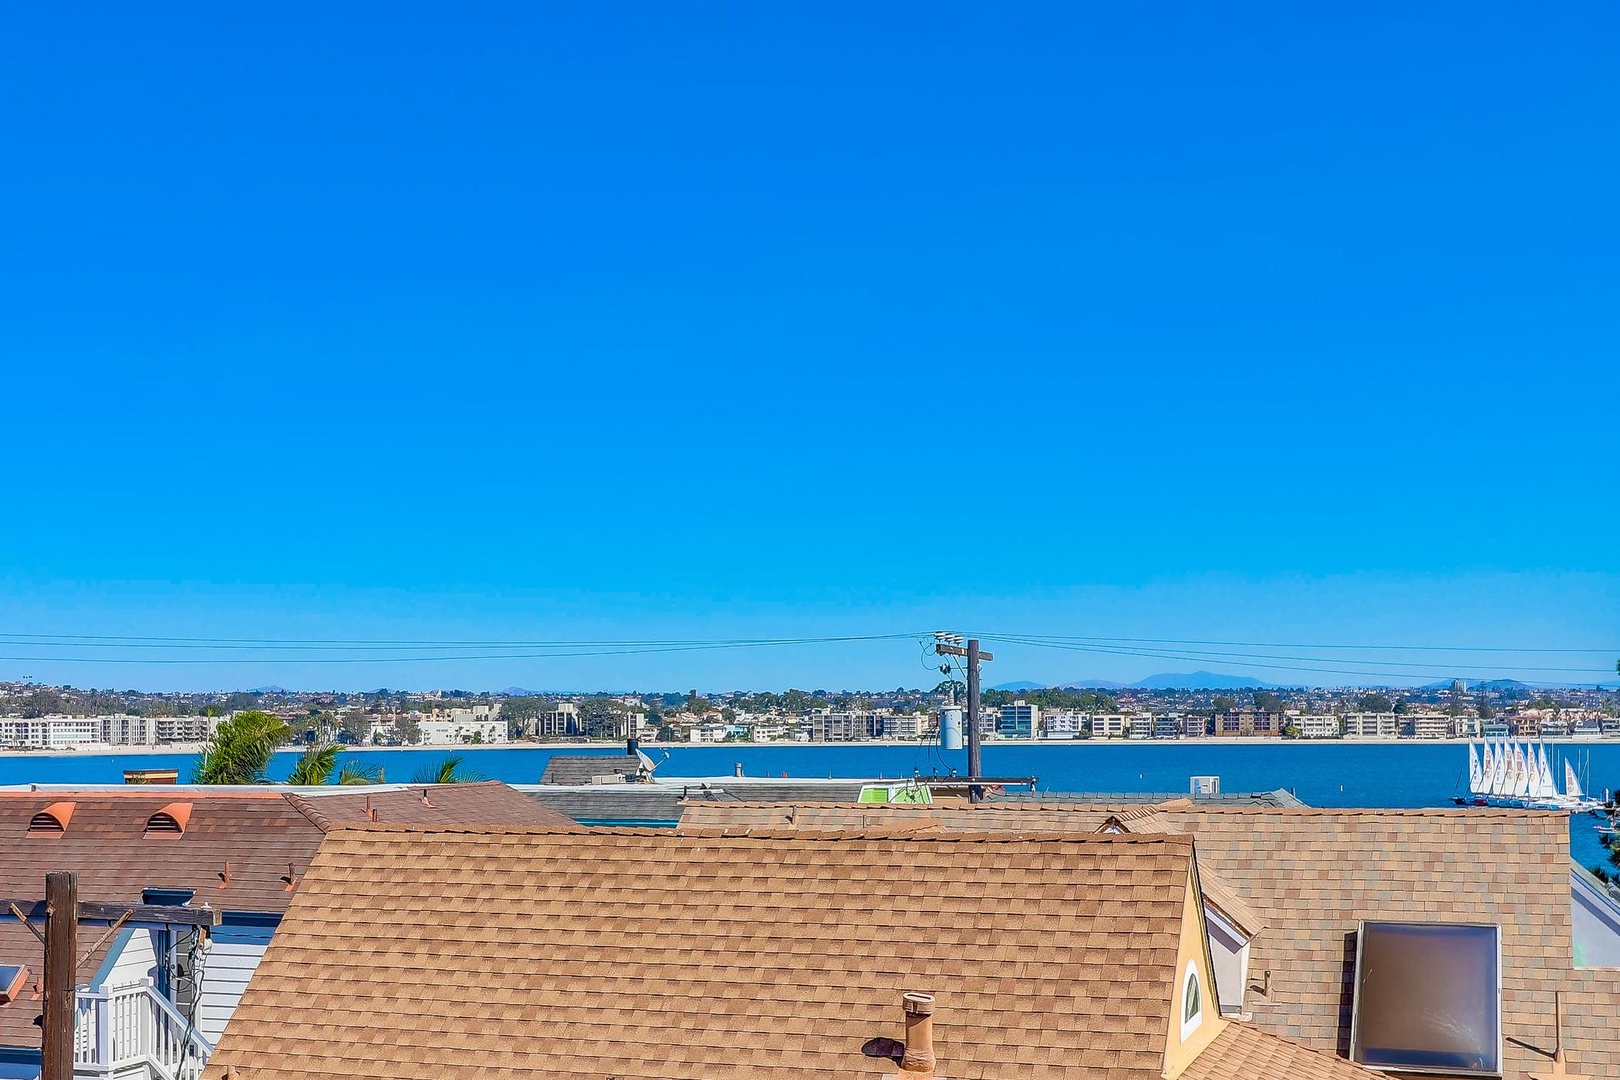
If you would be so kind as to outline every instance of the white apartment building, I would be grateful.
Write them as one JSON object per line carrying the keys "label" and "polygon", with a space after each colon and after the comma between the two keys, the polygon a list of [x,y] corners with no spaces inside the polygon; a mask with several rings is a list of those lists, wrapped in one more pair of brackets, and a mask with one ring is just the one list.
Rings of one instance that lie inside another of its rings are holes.
{"label": "white apartment building", "polygon": [[194,716],[166,717],[151,717],[152,743],[186,742],[203,742],[209,740],[220,725],[225,722],[225,717]]}
{"label": "white apartment building", "polygon": [[101,726],[99,718],[54,715],[36,718],[0,718],[0,746],[59,749],[87,743],[101,742]]}
{"label": "white apartment building", "polygon": [[458,721],[425,719],[419,722],[422,745],[456,745],[472,743],[503,743],[508,741],[505,721]]}
{"label": "white apartment building", "polygon": [[578,706],[571,702],[561,702],[551,711],[539,714],[535,721],[535,735],[542,738],[576,736],[582,733]]}
{"label": "white apartment building", "polygon": [[1133,714],[1128,719],[1128,738],[1146,740],[1152,738],[1154,733],[1154,717],[1150,714]]}
{"label": "white apartment building", "polygon": [[100,741],[113,745],[149,745],[156,742],[156,726],[154,717],[126,715],[108,715],[97,718],[101,729]]}
{"label": "white apartment building", "polygon": [[854,741],[878,738],[884,733],[884,716],[874,712],[845,712],[817,711],[810,714],[812,741],[822,742]]}
{"label": "white apartment building", "polygon": [[1074,711],[1048,711],[1042,713],[1042,728],[1044,737],[1056,739],[1067,738],[1080,738],[1089,732],[1088,718]]}
{"label": "white apartment building", "polygon": [[1290,721],[1298,725],[1301,737],[1311,739],[1339,738],[1341,733],[1340,719],[1334,714],[1308,714],[1295,717],[1291,717]]}
{"label": "white apartment building", "polygon": [[884,715],[883,720],[883,734],[885,738],[913,740],[921,738],[933,730],[932,718],[926,714],[908,713]]}
{"label": "white apartment building", "polygon": [[1092,738],[1116,738],[1128,736],[1130,727],[1128,718],[1122,714],[1094,714],[1089,718]]}
{"label": "white apartment building", "polygon": [[1392,713],[1352,713],[1344,715],[1344,734],[1346,738],[1398,738],[1401,733],[1401,717]]}
{"label": "white apartment building", "polygon": [[1419,714],[1410,714],[1405,718],[1411,726],[1411,731],[1414,738],[1421,739],[1446,739],[1452,737],[1454,730],[1452,717],[1441,713],[1423,713]]}
{"label": "white apartment building", "polygon": [[452,745],[474,743],[504,743],[508,741],[507,723],[499,717],[500,705],[481,704],[469,707],[455,707],[448,709],[434,709],[432,713],[419,721],[422,745]]}

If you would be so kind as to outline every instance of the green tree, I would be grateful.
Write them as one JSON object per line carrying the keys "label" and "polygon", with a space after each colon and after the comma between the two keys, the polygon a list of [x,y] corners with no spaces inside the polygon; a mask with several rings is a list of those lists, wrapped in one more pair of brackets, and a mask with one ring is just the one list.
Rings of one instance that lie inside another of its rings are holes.
{"label": "green tree", "polygon": [[484,777],[466,765],[462,754],[449,754],[437,763],[424,766],[417,771],[411,783],[420,784],[455,784],[480,782]]}
{"label": "green tree", "polygon": [[581,699],[578,705],[581,730],[585,737],[595,739],[612,739],[618,736],[619,728],[624,716],[624,708],[619,702],[611,698],[596,696]]}
{"label": "green tree", "polygon": [[1212,710],[1215,712],[1225,712],[1236,708],[1236,700],[1229,696],[1222,695],[1215,697],[1212,703]]}
{"label": "green tree", "polygon": [[1369,713],[1390,713],[1394,711],[1394,704],[1389,697],[1376,693],[1368,693],[1360,696],[1356,701],[1357,711]]}
{"label": "green tree", "polygon": [[393,725],[395,733],[401,742],[408,745],[420,742],[421,737],[420,724],[416,716],[409,712],[403,712],[396,715]]}
{"label": "green tree", "polygon": [[543,712],[550,711],[551,703],[544,698],[532,696],[505,698],[502,703],[501,718],[508,723],[509,736],[515,738],[532,732],[537,717]]}
{"label": "green tree", "polygon": [[193,782],[201,784],[249,784],[264,781],[270,760],[275,750],[286,742],[290,733],[287,724],[277,717],[259,710],[251,710],[237,714],[219,725],[194,768]]}
{"label": "green tree", "polygon": [[1257,691],[1252,698],[1256,710],[1266,712],[1279,712],[1283,710],[1284,702],[1279,694],[1269,691]]}

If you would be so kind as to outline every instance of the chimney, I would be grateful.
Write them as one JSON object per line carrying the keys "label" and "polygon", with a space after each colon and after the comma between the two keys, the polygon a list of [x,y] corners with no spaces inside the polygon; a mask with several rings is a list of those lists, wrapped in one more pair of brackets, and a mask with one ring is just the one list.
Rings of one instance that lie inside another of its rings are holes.
{"label": "chimney", "polygon": [[900,1076],[909,1080],[922,1080],[933,1077],[936,1063],[932,1040],[932,1017],[934,1006],[934,995],[925,993],[907,992],[902,995],[906,1029],[904,1054],[900,1067]]}

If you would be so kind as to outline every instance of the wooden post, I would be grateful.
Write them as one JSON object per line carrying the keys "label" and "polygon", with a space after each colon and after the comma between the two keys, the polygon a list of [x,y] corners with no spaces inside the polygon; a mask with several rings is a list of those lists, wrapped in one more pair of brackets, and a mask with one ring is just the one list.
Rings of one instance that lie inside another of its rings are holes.
{"label": "wooden post", "polygon": [[46,899],[44,957],[44,1003],[41,1080],[73,1080],[73,1046],[76,1004],[75,997],[78,911],[76,877],[72,872],[56,872],[46,875]]}
{"label": "wooden post", "polygon": [[[967,642],[967,720],[968,724],[967,755],[969,781],[975,781],[982,776],[982,736],[980,730],[980,643],[976,638]],[[971,783],[969,790],[970,803],[976,804],[983,801],[984,789],[982,785]]]}

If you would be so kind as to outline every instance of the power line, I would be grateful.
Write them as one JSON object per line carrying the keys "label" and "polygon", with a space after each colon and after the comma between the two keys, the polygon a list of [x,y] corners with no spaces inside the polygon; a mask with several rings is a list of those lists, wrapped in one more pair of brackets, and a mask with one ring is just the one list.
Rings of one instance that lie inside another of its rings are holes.
{"label": "power line", "polygon": [[[1334,663],[1354,663],[1353,661],[1331,660],[1313,661],[1309,658],[1273,657],[1246,659],[1236,654],[1218,654],[1230,659],[1243,659],[1242,666],[1284,671],[1341,674],[1367,678],[1377,677],[1398,678],[1445,677],[1454,673],[1455,668],[1434,667],[1427,670],[1389,671],[1334,667]],[[1139,650],[1033,641],[1004,636],[985,635],[985,639],[1015,644],[1093,654],[1162,659],[1196,663],[1211,663],[1210,658],[1188,653]],[[1609,669],[1559,669],[1597,675],[1609,674]],[[1282,663],[1266,662],[1278,660],[1300,660],[1304,663]],[[1498,666],[1487,670],[1501,670]]]}
{"label": "power line", "polygon": [[[1020,636],[984,635],[986,639],[1037,647],[1083,651],[1110,651],[1116,655],[1137,655],[1203,662],[1209,660],[1282,660],[1312,663],[1354,665],[1360,667],[1376,666],[1451,671],[1499,671],[1505,664],[1486,665],[1453,663],[1448,661],[1424,664],[1389,660],[1359,660],[1337,657],[1319,657],[1239,652],[1218,652],[1203,650],[1175,650],[1173,656],[1121,646],[1108,650],[1103,647]],[[1531,666],[1512,664],[1513,670],[1561,673],[1607,673],[1607,668],[1555,666]]]}
{"label": "power line", "polygon": [[124,649],[235,649],[274,650],[278,649],[387,650],[406,648],[424,648],[441,650],[482,648],[511,649],[678,647],[762,647],[919,638],[918,632],[795,638],[538,640],[280,639],[177,637],[0,633],[0,642],[11,646]]}
{"label": "power line", "polygon": [[[1451,646],[1309,643],[1291,643],[1128,637],[1102,637],[1020,634],[1020,638],[1031,641],[1114,644],[1201,645],[1207,646],[1288,649],[1320,649],[1386,651],[1516,653],[1585,654],[1610,655],[1620,654],[1620,646],[1601,648],[1564,648],[1501,646]],[[977,634],[982,638],[999,638],[1005,636],[981,631]]]}
{"label": "power line", "polygon": [[[274,656],[232,657],[202,656],[185,657],[99,656],[0,656],[0,661],[33,663],[162,664],[166,665],[267,663],[327,664],[426,663],[430,662],[573,658],[608,656],[626,656],[739,649],[794,647],[916,638],[916,633],[833,636],[816,638],[772,639],[747,639],[654,643],[607,642],[609,647],[568,649],[565,643],[555,643],[568,651],[525,652],[505,652],[486,654],[459,653],[425,656]],[[30,642],[9,641],[8,645],[28,647]],[[206,651],[216,646],[197,645],[190,648]],[[144,649],[151,646],[130,644],[125,649]]]}

